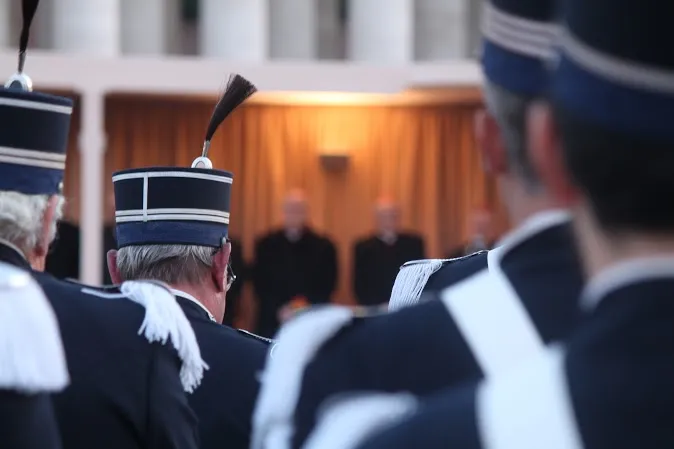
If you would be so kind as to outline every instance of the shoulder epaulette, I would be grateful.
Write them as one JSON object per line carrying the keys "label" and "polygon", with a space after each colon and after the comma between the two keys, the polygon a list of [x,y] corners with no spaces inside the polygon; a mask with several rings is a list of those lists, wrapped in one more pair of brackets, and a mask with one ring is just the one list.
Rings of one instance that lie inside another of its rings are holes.
{"label": "shoulder epaulette", "polygon": [[425,259],[409,261],[402,265],[401,268],[416,265],[423,265],[428,264],[428,265],[440,263],[444,266],[448,264],[458,262],[480,255],[484,254],[488,252],[487,250],[481,250],[470,254],[456,258],[444,259]]}
{"label": "shoulder epaulette", "polygon": [[236,329],[237,332],[243,335],[257,340],[269,344],[273,344],[275,340],[258,335],[242,329]]}

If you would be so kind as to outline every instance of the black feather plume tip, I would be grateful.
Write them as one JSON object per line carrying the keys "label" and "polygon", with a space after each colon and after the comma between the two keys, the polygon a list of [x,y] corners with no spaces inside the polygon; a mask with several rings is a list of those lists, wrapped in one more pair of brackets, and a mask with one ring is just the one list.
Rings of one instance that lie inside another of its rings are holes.
{"label": "black feather plume tip", "polygon": [[215,107],[210,121],[207,130],[204,141],[210,142],[219,125],[239,106],[247,99],[255,93],[257,89],[253,84],[238,74],[233,74],[230,77],[225,91],[220,98]]}
{"label": "black feather plume tip", "polygon": [[22,0],[22,7],[23,21],[19,45],[19,64],[18,71],[23,73],[23,69],[25,60],[25,53],[28,45],[30,33],[30,28],[40,0]]}

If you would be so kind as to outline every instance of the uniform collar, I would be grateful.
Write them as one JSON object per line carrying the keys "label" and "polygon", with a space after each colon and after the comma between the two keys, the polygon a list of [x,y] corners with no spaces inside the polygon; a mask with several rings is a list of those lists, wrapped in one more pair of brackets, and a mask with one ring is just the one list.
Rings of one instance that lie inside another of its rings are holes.
{"label": "uniform collar", "polygon": [[571,219],[571,215],[568,211],[561,209],[553,209],[537,213],[531,216],[520,225],[500,239],[495,246],[500,254],[503,255],[526,240],[550,228],[564,224],[569,223]]}
{"label": "uniform collar", "polygon": [[27,269],[31,269],[30,264],[21,250],[17,246],[6,240],[0,238],[0,260],[15,266]]}
{"label": "uniform collar", "polygon": [[661,279],[669,279],[674,280],[674,257],[654,257],[650,258],[637,258],[627,261],[615,264],[603,270],[589,281],[584,290],[581,297],[581,306],[588,311],[596,308],[601,301],[611,293],[617,290],[639,282],[656,280]]}
{"label": "uniform collar", "polygon": [[192,303],[193,303],[203,310],[207,314],[209,319],[214,322],[218,322],[206,307],[193,296],[183,291],[175,289],[171,289],[171,291],[174,295],[187,300]]}

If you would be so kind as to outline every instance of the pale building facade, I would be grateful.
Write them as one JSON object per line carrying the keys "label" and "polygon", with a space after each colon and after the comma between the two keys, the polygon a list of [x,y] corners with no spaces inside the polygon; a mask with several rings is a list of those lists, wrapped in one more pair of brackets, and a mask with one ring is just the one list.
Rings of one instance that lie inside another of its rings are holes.
{"label": "pale building facade", "polygon": [[[417,61],[441,61],[475,56],[477,50],[478,12],[483,0],[42,0],[33,29],[32,46],[41,49],[102,56],[141,55],[154,56],[182,54],[249,62],[263,62],[271,60],[350,60],[360,63],[396,64]],[[0,47],[13,47],[17,38],[20,25],[20,1],[0,0]]]}

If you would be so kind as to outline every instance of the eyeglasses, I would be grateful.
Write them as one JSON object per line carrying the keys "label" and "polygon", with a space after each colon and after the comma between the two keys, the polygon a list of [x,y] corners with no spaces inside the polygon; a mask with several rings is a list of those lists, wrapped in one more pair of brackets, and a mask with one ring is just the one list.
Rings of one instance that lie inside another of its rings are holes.
{"label": "eyeglasses", "polygon": [[[237,277],[232,267],[231,255],[230,255],[226,270],[227,276],[226,291],[229,291],[234,283],[236,281]],[[221,248],[215,248],[212,254],[214,256],[219,252]],[[225,237],[223,240],[223,245],[230,242],[230,239]]]}
{"label": "eyeglasses", "polygon": [[230,259],[227,265],[227,278],[226,291],[229,291],[232,286],[236,280],[238,278],[237,277],[233,270],[231,262],[231,256]]}

